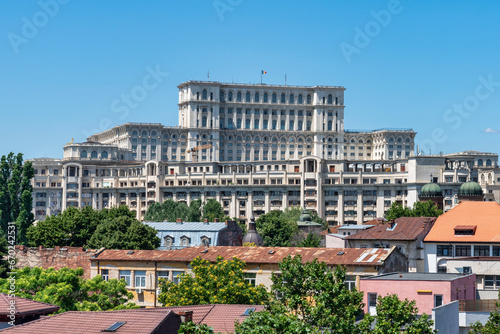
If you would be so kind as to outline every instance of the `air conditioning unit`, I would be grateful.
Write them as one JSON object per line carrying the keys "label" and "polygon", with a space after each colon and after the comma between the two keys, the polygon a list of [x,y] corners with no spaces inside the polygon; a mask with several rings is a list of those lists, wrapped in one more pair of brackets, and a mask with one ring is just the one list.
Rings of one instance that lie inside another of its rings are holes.
{"label": "air conditioning unit", "polygon": [[143,293],[143,289],[141,288],[136,288],[135,291],[137,294],[142,294]]}

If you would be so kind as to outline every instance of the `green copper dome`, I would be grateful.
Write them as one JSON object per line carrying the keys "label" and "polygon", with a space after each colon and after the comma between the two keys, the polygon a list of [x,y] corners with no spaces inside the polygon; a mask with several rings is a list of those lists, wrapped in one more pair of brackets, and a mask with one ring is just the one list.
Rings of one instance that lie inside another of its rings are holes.
{"label": "green copper dome", "polygon": [[304,209],[301,214],[299,220],[301,222],[308,222],[312,221],[312,218],[307,209]]}
{"label": "green copper dome", "polygon": [[431,183],[424,185],[421,189],[419,197],[442,197],[442,191],[440,187],[437,183]]}
{"label": "green copper dome", "polygon": [[459,192],[459,196],[481,196],[483,195],[483,191],[481,187],[478,183],[473,181],[469,181],[461,185]]}

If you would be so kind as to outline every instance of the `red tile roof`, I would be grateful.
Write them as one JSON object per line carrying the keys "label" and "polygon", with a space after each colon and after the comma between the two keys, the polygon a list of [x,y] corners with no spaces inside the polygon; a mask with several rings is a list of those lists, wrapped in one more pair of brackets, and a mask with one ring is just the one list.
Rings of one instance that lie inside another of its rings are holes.
{"label": "red tile roof", "polygon": [[[464,201],[449,211],[438,217],[435,223],[424,240],[426,242],[495,242],[500,243],[500,205],[495,202],[471,201]],[[471,226],[477,226],[474,235],[455,235],[455,228],[466,225]]]}
{"label": "red tile roof", "polygon": [[24,317],[39,315],[44,315],[53,313],[58,311],[60,307],[55,305],[50,304],[36,301],[30,299],[17,297],[9,298],[9,295],[0,292],[0,320],[8,319],[7,316],[11,314],[10,311],[10,306],[12,301],[14,302],[15,312],[15,318],[19,320]]}
{"label": "red tile roof", "polygon": [[[169,317],[178,317],[173,312],[164,310],[160,311],[144,312],[140,309],[135,310],[129,310],[98,312],[90,312],[70,311],[43,318],[5,329],[0,330],[0,333],[27,334],[88,334],[102,334],[104,330],[108,328],[117,322],[127,322],[115,331],[115,333],[122,334],[156,334],[165,333],[158,330],[161,327],[165,328],[165,323]],[[170,333],[176,333],[178,327],[173,331],[167,331]]]}
{"label": "red tile roof", "polygon": [[304,263],[316,259],[321,262],[325,262],[329,265],[342,265],[371,266],[382,265],[385,259],[392,251],[392,249],[374,248],[313,248],[291,247],[253,247],[231,246],[220,246],[212,247],[198,246],[196,247],[188,247],[183,249],[173,250],[135,251],[130,255],[128,250],[105,250],[91,261],[113,260],[114,261],[158,261],[181,262],[190,262],[194,259],[199,256],[214,263],[219,255],[227,260],[236,257],[248,263],[256,263],[261,264],[265,263],[276,264],[283,260],[288,255],[294,256],[300,254]]}
{"label": "red tile roof", "polygon": [[371,228],[346,237],[344,239],[351,240],[416,240],[419,235],[428,231],[431,226],[436,221],[436,217],[401,217],[394,220],[395,225],[393,229],[391,229],[391,225],[392,221],[377,225]]}
{"label": "red tile roof", "polygon": [[257,312],[261,311],[266,307],[262,305],[233,305],[211,304],[209,305],[196,305],[188,306],[166,307],[165,309],[175,312],[193,311],[193,322],[197,324],[205,324],[214,328],[214,333],[234,333],[234,323],[236,319],[241,323],[248,317],[242,315],[247,309],[252,308]]}

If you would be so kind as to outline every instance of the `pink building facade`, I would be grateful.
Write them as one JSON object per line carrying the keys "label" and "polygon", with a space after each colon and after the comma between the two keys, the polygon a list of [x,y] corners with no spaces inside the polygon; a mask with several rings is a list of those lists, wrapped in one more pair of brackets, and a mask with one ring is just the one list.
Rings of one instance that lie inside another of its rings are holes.
{"label": "pink building facade", "polygon": [[418,313],[431,315],[434,307],[449,303],[454,300],[476,300],[476,275],[448,274],[412,273],[394,273],[364,278],[360,280],[360,289],[364,294],[365,313],[375,314],[376,310],[376,301],[378,297],[382,297],[391,294],[397,294],[400,299],[415,300]]}

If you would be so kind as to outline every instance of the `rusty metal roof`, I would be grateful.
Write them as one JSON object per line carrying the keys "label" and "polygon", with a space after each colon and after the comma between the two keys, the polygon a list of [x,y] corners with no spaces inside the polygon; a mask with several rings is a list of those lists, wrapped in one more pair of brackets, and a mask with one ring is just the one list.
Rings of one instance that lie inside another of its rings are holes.
{"label": "rusty metal roof", "polygon": [[434,217],[403,217],[381,224],[380,224],[371,228],[346,237],[345,239],[350,240],[416,240],[418,236],[423,233],[427,233],[437,219]]}
{"label": "rusty metal roof", "polygon": [[289,255],[294,256],[300,254],[303,262],[309,262],[316,259],[329,265],[354,265],[358,266],[362,265],[375,266],[382,265],[386,257],[390,255],[394,248],[314,248],[292,247],[252,247],[230,246],[218,246],[214,247],[197,246],[182,249],[161,251],[163,250],[136,251],[120,250],[105,250],[90,261],[104,260],[123,261],[158,261],[181,262],[190,262],[194,259],[199,256],[214,263],[219,255],[227,260],[236,257],[248,263],[267,264],[277,264]]}

